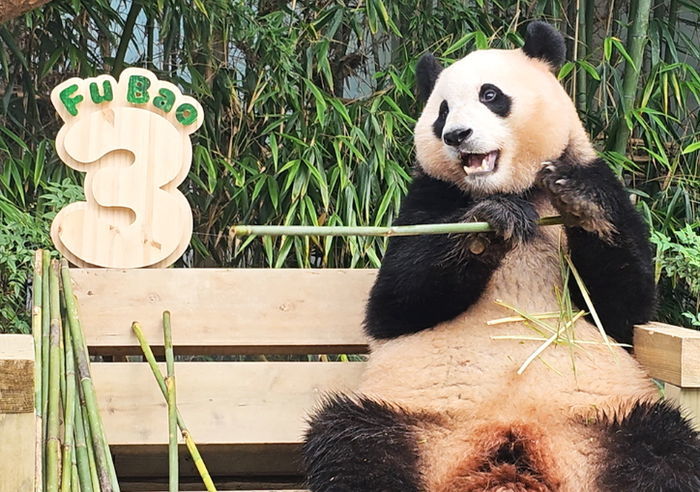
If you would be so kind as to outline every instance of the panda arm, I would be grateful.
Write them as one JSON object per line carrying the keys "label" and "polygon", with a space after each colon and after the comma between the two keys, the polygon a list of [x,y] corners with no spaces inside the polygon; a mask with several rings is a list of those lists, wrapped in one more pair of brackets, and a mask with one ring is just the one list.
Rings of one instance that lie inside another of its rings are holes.
{"label": "panda arm", "polygon": [[[543,169],[542,181],[567,224],[566,232],[572,260],[581,276],[606,332],[621,343],[631,343],[634,324],[647,322],[653,314],[655,303],[655,290],[648,230],[642,218],[634,208],[620,182],[604,161],[599,159],[587,165],[579,165],[563,158],[548,169]],[[572,298],[579,308],[588,309],[575,281],[570,283]]]}
{"label": "panda arm", "polygon": [[[469,235],[441,235],[395,237],[391,238],[376,281],[371,291],[366,312],[365,329],[373,338],[392,338],[430,328],[441,322],[449,320],[462,313],[479,298],[492,274],[509,248],[508,243],[496,234],[490,234],[490,243],[481,254],[472,254],[465,243]],[[513,228],[512,236],[528,235],[537,216],[528,201],[516,196],[490,197],[484,200],[475,201],[453,186],[423,175],[414,180],[404,201],[396,224],[445,223],[478,220],[500,223],[502,229]]]}

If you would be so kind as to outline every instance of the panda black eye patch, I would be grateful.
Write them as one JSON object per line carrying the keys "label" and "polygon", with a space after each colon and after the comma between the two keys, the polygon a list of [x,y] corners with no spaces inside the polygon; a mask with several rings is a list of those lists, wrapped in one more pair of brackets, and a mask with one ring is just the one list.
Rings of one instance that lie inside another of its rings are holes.
{"label": "panda black eye patch", "polygon": [[439,113],[437,118],[433,124],[433,133],[438,139],[442,139],[442,131],[443,131],[447,116],[449,112],[449,107],[447,101],[443,100],[441,104],[439,109]]}
{"label": "panda black eye patch", "polygon": [[486,83],[481,86],[479,96],[480,102],[487,106],[490,110],[499,116],[506,117],[510,114],[512,103],[512,99],[501,91],[498,87],[492,84]]}

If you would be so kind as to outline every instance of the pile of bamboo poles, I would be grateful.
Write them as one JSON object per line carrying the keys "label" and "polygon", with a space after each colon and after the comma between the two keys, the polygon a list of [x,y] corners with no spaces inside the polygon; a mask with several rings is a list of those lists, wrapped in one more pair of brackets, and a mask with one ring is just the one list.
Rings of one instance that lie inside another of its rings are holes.
{"label": "pile of bamboo poles", "polygon": [[[38,250],[35,254],[33,288],[32,330],[35,350],[35,408],[37,419],[36,491],[56,492],[120,492],[112,457],[97,406],[97,401],[89,366],[90,360],[79,319],[77,301],[73,293],[69,267],[66,260],[52,259],[49,251]],[[131,327],[138,339],[144,355],[167,402],[169,429],[169,491],[178,491],[178,452],[177,427],[208,491],[217,491],[209,473],[176,405],[174,356],[170,315],[167,311],[162,314],[167,373],[164,377],[137,321]]]}
{"label": "pile of bamboo poles", "polygon": [[69,492],[118,492],[119,488],[113,462],[98,409],[95,391],[90,373],[88,352],[85,344],[66,260],[51,259],[51,252],[39,250],[35,254],[33,290],[32,330],[35,349],[35,407],[38,429],[37,436],[36,481],[38,490]]}

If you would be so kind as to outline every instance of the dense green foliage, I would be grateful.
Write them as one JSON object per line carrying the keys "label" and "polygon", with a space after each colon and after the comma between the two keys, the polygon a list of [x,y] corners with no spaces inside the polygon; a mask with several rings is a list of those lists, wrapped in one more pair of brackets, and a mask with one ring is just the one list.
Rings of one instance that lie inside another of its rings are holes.
{"label": "dense green foliage", "polygon": [[[692,61],[700,60],[700,6],[692,0],[657,1],[645,17],[644,0],[611,3],[567,0],[497,1],[430,0],[341,2],[199,0],[113,1],[57,0],[0,27],[0,294],[0,328],[23,329],[26,323],[12,315],[24,309],[28,250],[47,241],[50,215],[74,197],[81,178],[60,163],[51,145],[59,124],[47,95],[57,83],[69,77],[119,71],[126,65],[144,66],[176,82],[203,103],[207,121],[197,135],[192,169],[184,189],[195,211],[195,237],[182,263],[188,266],[378,266],[385,241],[371,238],[328,238],[230,239],[227,227],[237,223],[284,224],[375,225],[390,223],[410,180],[412,160],[412,124],[420,109],[413,95],[415,59],[428,49],[449,62],[476,48],[519,46],[522,28],[532,18],[552,20],[567,36],[571,61],[561,69],[560,78],[575,99],[584,123],[601,151],[630,188],[653,228],[675,245],[677,229],[698,221],[700,129],[697,111],[700,98],[700,76]],[[659,263],[673,288],[683,295],[665,290],[663,312],[697,312],[697,292],[672,265],[678,250],[667,246]],[[629,34],[633,18],[649,17],[643,61],[632,64]],[[639,83],[625,94],[625,69],[642,68]],[[625,149],[624,124],[633,129],[632,144]]]}

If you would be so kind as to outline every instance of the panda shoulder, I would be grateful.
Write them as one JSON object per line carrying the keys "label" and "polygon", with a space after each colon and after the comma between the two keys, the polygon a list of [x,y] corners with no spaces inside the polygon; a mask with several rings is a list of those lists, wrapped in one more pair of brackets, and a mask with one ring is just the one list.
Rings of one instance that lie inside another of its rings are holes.
{"label": "panda shoulder", "polygon": [[435,217],[449,214],[460,208],[464,207],[472,200],[469,196],[452,184],[429,176],[418,168],[413,174],[413,180],[409,186],[408,191],[402,203],[401,210],[396,225],[416,223],[427,220],[427,217]]}

